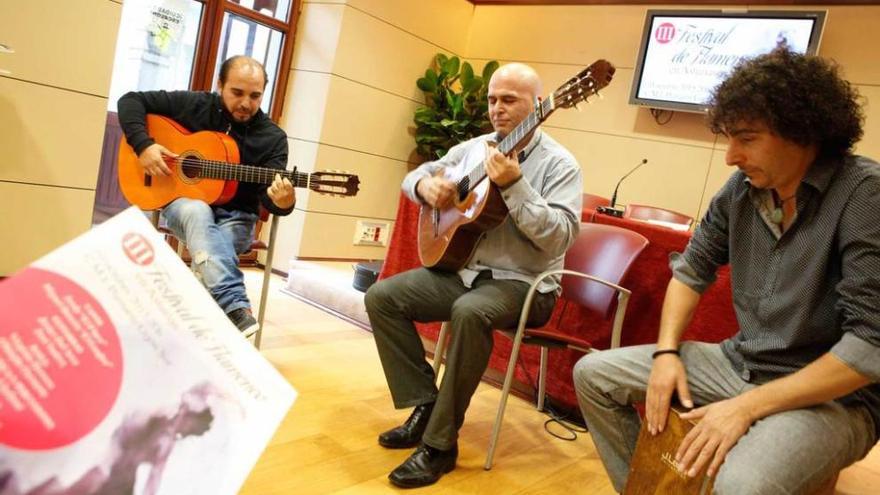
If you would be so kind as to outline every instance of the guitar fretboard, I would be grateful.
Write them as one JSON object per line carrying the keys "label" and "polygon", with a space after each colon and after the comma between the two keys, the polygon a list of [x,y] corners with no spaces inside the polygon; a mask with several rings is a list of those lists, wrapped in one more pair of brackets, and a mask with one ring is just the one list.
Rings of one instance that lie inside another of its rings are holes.
{"label": "guitar fretboard", "polygon": [[[549,98],[542,101],[537,109],[531,113],[521,122],[506,136],[502,140],[497,146],[498,150],[504,155],[508,155],[514,150],[553,112],[554,108],[553,99]],[[464,196],[477,185],[477,183],[486,177],[485,169],[482,163],[474,163],[472,169],[465,174],[458,182],[458,190],[460,195]]]}
{"label": "guitar fretboard", "polygon": [[311,174],[285,170],[247,165],[232,164],[224,162],[200,159],[192,157],[185,157],[178,160],[186,175],[190,177],[197,177],[213,179],[230,180],[263,184],[267,185],[272,183],[276,175],[286,178],[296,187],[309,188]]}

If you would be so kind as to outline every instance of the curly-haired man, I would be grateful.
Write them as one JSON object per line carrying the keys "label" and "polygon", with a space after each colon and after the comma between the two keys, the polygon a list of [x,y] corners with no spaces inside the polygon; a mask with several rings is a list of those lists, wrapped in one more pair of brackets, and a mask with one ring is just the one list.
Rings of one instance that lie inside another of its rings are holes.
{"label": "curly-haired man", "polygon": [[[654,435],[664,430],[673,394],[687,407],[702,405],[682,417],[699,421],[682,442],[675,456],[676,466],[692,477],[707,465],[717,494],[809,493],[841,469],[865,456],[878,439],[880,412],[880,282],[880,170],[876,162],[852,154],[852,148],[862,135],[863,116],[856,91],[839,74],[835,65],[820,58],[778,50],[740,64],[715,91],[708,116],[711,129],[728,137],[727,164],[738,168],[714,198],[684,253],[671,256],[672,275],[664,302],[657,345],[625,348],[588,355],[575,366],[574,377],[580,405],[604,464],[617,491],[624,487],[640,424],[632,403],[644,400],[646,428]],[[717,267],[729,263],[739,332],[719,344],[680,341],[703,291],[714,281]]]}

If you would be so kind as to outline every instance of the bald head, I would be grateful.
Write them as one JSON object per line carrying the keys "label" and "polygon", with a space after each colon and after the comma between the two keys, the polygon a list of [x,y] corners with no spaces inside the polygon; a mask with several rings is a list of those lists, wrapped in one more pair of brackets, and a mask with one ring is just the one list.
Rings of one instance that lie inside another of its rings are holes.
{"label": "bald head", "polygon": [[540,78],[533,68],[525,64],[519,63],[511,63],[502,66],[494,72],[490,79],[489,87],[501,84],[507,86],[513,86],[528,94],[533,98],[542,94],[542,84]]}
{"label": "bald head", "polygon": [[541,95],[542,89],[541,81],[534,69],[524,64],[518,63],[513,63],[502,66],[494,72],[489,82],[488,89],[489,117],[494,129],[503,137],[509,133],[532,111],[535,97]]}
{"label": "bald head", "polygon": [[260,62],[253,58],[242,55],[238,55],[226,59],[221,66],[218,79],[221,86],[228,81],[230,72],[235,71],[245,75],[254,77],[261,76],[264,88],[267,81],[267,75],[264,67]]}

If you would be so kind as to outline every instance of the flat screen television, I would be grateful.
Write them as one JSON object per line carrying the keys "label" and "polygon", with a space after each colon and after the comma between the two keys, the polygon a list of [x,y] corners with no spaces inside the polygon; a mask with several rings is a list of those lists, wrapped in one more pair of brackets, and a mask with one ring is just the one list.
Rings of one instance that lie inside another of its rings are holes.
{"label": "flat screen television", "polygon": [[738,61],[768,52],[779,46],[786,45],[792,51],[813,54],[817,52],[826,15],[825,11],[798,11],[652,10],[647,11],[629,102],[633,104],[657,109],[704,112],[713,89],[722,81]]}

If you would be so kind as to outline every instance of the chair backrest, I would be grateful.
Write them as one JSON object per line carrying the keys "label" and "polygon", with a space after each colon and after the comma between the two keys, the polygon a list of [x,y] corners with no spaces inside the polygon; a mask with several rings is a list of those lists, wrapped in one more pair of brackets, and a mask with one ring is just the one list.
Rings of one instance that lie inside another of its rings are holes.
{"label": "chair backrest", "polygon": [[650,206],[633,204],[626,205],[624,213],[624,218],[629,218],[639,220],[656,220],[671,223],[689,226],[694,222],[693,217],[674,211],[662,208]]}
{"label": "chair backrest", "polygon": [[[615,226],[592,223],[581,223],[579,235],[573,246],[567,251],[564,263],[566,269],[579,272],[599,278],[611,283],[619,285],[629,270],[634,261],[648,244],[648,240],[639,233]],[[615,290],[604,285],[582,278],[563,275],[561,283],[564,298],[579,304],[586,309],[608,317],[615,301]]]}
{"label": "chair backrest", "polygon": [[588,193],[583,193],[582,202],[582,208],[587,209],[595,210],[599,206],[610,206],[610,199]]}

